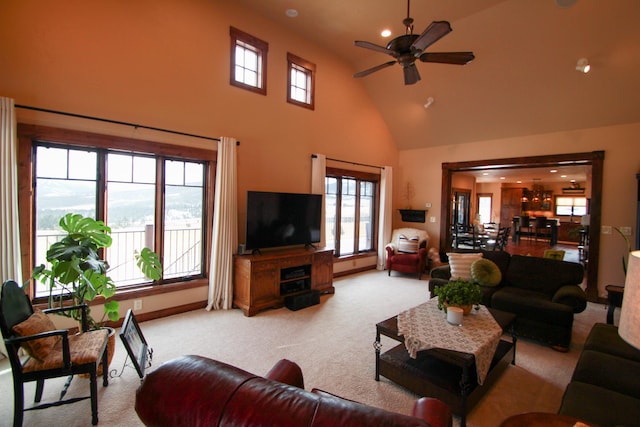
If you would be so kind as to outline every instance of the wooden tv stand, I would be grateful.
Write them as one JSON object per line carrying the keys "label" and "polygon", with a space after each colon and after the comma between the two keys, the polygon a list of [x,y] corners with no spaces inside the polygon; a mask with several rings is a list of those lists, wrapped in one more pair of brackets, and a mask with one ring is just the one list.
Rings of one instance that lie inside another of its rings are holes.
{"label": "wooden tv stand", "polygon": [[295,249],[293,250],[269,252],[259,255],[234,255],[234,306],[240,308],[246,316],[252,316],[263,309],[282,307],[286,296],[295,295],[313,290],[322,293],[334,293],[333,278],[333,249]]}

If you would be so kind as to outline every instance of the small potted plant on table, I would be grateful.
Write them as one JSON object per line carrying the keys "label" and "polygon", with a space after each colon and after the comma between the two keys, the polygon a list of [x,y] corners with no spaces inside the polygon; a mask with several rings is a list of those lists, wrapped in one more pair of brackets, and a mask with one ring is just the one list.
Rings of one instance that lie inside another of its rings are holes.
{"label": "small potted plant on table", "polygon": [[463,309],[465,315],[469,314],[473,306],[478,307],[482,299],[482,294],[480,286],[474,282],[461,279],[457,279],[446,284],[435,288],[434,293],[438,298],[438,308],[446,312],[448,306],[456,306]]}

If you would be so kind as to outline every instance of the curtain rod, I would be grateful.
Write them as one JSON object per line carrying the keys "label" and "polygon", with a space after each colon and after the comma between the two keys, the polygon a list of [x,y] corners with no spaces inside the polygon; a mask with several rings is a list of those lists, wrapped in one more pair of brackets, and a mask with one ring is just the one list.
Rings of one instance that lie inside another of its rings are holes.
{"label": "curtain rod", "polygon": [[[327,157],[326,160],[334,161],[337,162],[346,163],[354,165],[368,167],[375,168],[383,170],[386,168],[382,166],[380,166],[370,165],[366,164],[349,161],[348,161],[337,159]],[[317,155],[313,154],[310,156],[313,158],[317,158]]]}
{"label": "curtain rod", "polygon": [[[16,104],[15,107],[25,109],[61,115],[73,117],[104,122],[108,123],[128,126],[150,130],[197,138],[215,141],[220,141],[219,138],[205,136],[160,128],[136,124],[127,122],[108,119],[60,111]],[[239,140],[236,144],[239,145]]]}

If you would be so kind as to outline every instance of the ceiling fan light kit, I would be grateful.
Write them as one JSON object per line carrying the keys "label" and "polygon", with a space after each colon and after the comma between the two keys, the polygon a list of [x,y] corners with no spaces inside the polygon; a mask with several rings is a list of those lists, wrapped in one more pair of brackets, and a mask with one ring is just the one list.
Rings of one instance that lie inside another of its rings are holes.
{"label": "ceiling fan light kit", "polygon": [[396,37],[384,47],[365,41],[354,41],[355,45],[392,56],[395,59],[382,64],[354,74],[353,77],[359,78],[393,65],[398,62],[403,68],[405,86],[417,83],[421,78],[415,63],[417,59],[423,62],[430,62],[461,65],[471,62],[475,57],[473,52],[424,52],[425,49],[452,31],[450,24],[446,21],[434,21],[419,35],[413,33],[413,20],[410,16],[410,0],[407,0],[407,16],[403,21],[407,34]]}

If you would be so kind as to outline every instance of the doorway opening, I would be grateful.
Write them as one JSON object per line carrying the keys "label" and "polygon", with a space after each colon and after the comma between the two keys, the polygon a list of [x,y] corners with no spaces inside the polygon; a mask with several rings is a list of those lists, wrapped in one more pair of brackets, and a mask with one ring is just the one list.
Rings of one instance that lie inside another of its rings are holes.
{"label": "doorway opening", "polygon": [[590,213],[588,268],[586,274],[586,292],[589,301],[598,301],[597,281],[600,237],[599,233],[601,222],[602,188],[604,150],[591,152],[515,158],[496,159],[442,164],[441,218],[443,218],[440,229],[440,247],[442,251],[452,239],[451,231],[454,206],[454,190],[452,186],[453,174],[457,172],[485,170],[548,167],[555,167],[580,164],[591,166],[591,196],[589,209]]}

